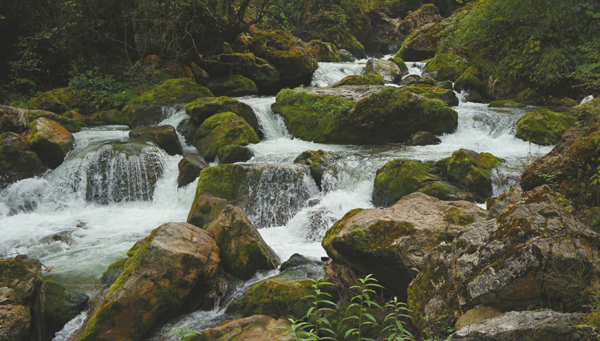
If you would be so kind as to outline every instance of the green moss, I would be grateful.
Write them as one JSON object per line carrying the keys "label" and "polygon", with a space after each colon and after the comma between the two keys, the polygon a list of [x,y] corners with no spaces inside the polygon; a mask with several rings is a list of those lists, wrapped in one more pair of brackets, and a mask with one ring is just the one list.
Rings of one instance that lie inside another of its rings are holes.
{"label": "green moss", "polygon": [[429,59],[425,65],[424,70],[429,73],[436,72],[438,73],[434,78],[438,81],[450,80],[454,80],[458,77],[463,74],[467,67],[462,57],[457,55],[451,54],[439,54],[432,58]]}
{"label": "green moss", "polygon": [[341,62],[341,57],[338,52],[336,47],[331,43],[324,42],[317,40],[312,40],[308,45],[316,59],[320,62]]}
{"label": "green moss", "polygon": [[365,50],[364,46],[357,40],[357,38],[346,29],[338,27],[327,29],[323,34],[322,40],[327,41],[332,43],[339,49],[344,49],[350,52],[354,56],[358,58],[362,58],[366,57]]}
{"label": "green moss", "polygon": [[460,210],[458,208],[452,207],[447,211],[445,215],[445,219],[447,222],[455,225],[459,225],[463,226],[471,224],[475,221],[475,220],[474,216],[461,214]]}
{"label": "green moss", "polygon": [[488,104],[488,107],[492,108],[495,107],[501,107],[518,108],[522,108],[526,106],[525,104],[520,103],[516,102],[513,100],[496,100],[498,101],[493,101]]}
{"label": "green moss", "polygon": [[374,182],[374,203],[377,205],[388,206],[396,202],[405,195],[416,191],[427,184],[438,179],[432,174],[432,170],[429,165],[416,161],[405,159],[397,159],[387,163],[381,168],[377,170],[376,176]]}
{"label": "green moss", "polygon": [[564,132],[569,128],[574,126],[576,122],[576,118],[569,115],[553,112],[547,109],[539,109],[526,114],[516,122],[518,130],[515,137],[541,145],[548,145],[558,143]]}
{"label": "green moss", "polygon": [[406,64],[403,59],[397,56],[395,56],[387,59],[397,65],[403,73],[408,71],[408,66],[407,68]]}
{"label": "green moss", "polygon": [[258,143],[260,140],[254,129],[248,125],[244,119],[230,112],[226,112],[214,115],[205,120],[195,133],[194,138],[196,147],[207,161],[213,161],[217,155],[218,150],[222,147],[230,145],[246,146],[250,143]]}
{"label": "green moss", "polygon": [[111,285],[114,283],[121,273],[128,259],[126,257],[115,262],[109,266],[107,270],[103,273],[102,277],[102,281]]}
{"label": "green moss", "polygon": [[239,165],[226,164],[213,167],[208,167],[201,171],[199,178],[194,201],[196,201],[201,192],[210,192],[213,196],[225,199],[229,201],[235,200],[246,177],[246,168]]}
{"label": "green moss", "polygon": [[461,149],[452,154],[447,167],[447,173],[451,180],[470,191],[474,192],[486,198],[491,191],[491,170],[500,164],[501,160],[489,153],[477,153],[469,150]]}
{"label": "green moss", "polygon": [[448,105],[458,105],[458,100],[454,93],[451,89],[445,89],[440,87],[427,84],[412,84],[404,87],[403,89],[423,96],[427,98],[434,99],[438,99],[443,101]]}
{"label": "green moss", "polygon": [[454,87],[457,91],[464,90],[469,90],[480,91],[483,84],[480,79],[476,75],[476,71],[473,67],[469,67],[455,82]]}
{"label": "green moss", "polygon": [[217,154],[220,162],[224,164],[229,163],[244,162],[250,160],[255,154],[248,148],[244,146],[228,145],[218,149]]}
{"label": "green moss", "polygon": [[368,231],[353,226],[354,229],[349,233],[357,249],[363,252],[368,253],[376,252],[380,253],[388,251],[395,240],[402,236],[406,236],[412,234],[415,230],[414,226],[411,223],[385,220],[378,220],[377,222],[368,226]]}
{"label": "green moss", "polygon": [[336,236],[343,228],[347,221],[363,210],[359,208],[360,209],[355,209],[348,212],[339,220],[334,223],[327,231],[321,243],[321,245],[325,248],[330,245],[332,238]]}
{"label": "green moss", "polygon": [[26,275],[28,271],[28,269],[25,263],[12,259],[5,260],[0,260],[0,286],[5,287],[14,288],[18,283],[19,279]]}
{"label": "green moss", "polygon": [[212,79],[208,86],[211,92],[217,96],[229,96],[236,97],[243,96],[254,95],[258,93],[258,89],[255,83],[250,79],[239,74],[221,77],[220,78]]}
{"label": "green moss", "polygon": [[385,85],[385,80],[380,75],[372,74],[367,75],[352,75],[344,77],[343,79],[331,86],[336,87],[347,85]]}
{"label": "green moss", "polygon": [[439,199],[443,200],[447,200],[452,199],[460,192],[459,188],[445,181],[437,181],[426,185],[420,189],[418,191]]}
{"label": "green moss", "polygon": [[199,126],[208,118],[216,114],[226,112],[231,112],[243,118],[251,126],[257,131],[259,127],[256,117],[251,107],[244,103],[224,96],[219,97],[201,97],[189,103],[185,107],[185,111],[196,125]]}

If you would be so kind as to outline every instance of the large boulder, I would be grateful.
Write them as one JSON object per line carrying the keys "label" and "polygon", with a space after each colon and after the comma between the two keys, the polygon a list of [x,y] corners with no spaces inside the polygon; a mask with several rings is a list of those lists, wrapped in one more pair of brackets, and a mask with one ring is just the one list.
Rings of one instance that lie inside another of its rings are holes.
{"label": "large boulder", "polygon": [[7,132],[11,132],[19,134],[29,129],[29,119],[28,119],[30,110],[27,110],[4,105],[0,105],[0,133]]}
{"label": "large boulder", "polygon": [[48,168],[41,160],[35,152],[31,151],[26,140],[17,134],[10,132],[0,134],[0,188],[4,188],[10,184],[19,180],[41,175],[45,172]]}
{"label": "large boulder", "polygon": [[397,48],[397,43],[402,42],[398,33],[399,30],[400,20],[389,18],[385,13],[375,10],[371,10],[368,14],[370,25],[370,27],[366,34],[360,35],[359,40],[365,48],[365,51],[370,54],[377,53],[382,53],[387,54],[395,52]]}
{"label": "large boulder", "polygon": [[453,88],[457,91],[463,91],[461,90],[481,92],[483,89],[483,84],[481,80],[477,76],[478,73],[475,68],[469,67],[457,78]]}
{"label": "large boulder", "polygon": [[400,43],[407,37],[415,30],[424,26],[431,23],[438,22],[442,19],[438,10],[436,6],[432,4],[425,4],[415,11],[410,13],[399,23],[398,30],[399,39]]}
{"label": "large boulder", "polygon": [[85,91],[78,90],[72,87],[67,87],[65,88],[58,88],[44,93],[32,99],[31,104],[34,107],[41,110],[45,110],[57,113],[60,113],[77,108],[81,108],[87,105],[88,95]]}
{"label": "large boulder", "polygon": [[434,22],[425,25],[414,31],[404,40],[402,45],[396,55],[406,61],[421,61],[435,56],[439,40],[438,35],[443,29],[443,25]]}
{"label": "large boulder", "polygon": [[345,77],[338,82],[332,85],[332,87],[337,87],[347,85],[384,85],[385,81],[383,77],[377,74],[372,73],[365,75],[350,75]]}
{"label": "large boulder", "polygon": [[208,163],[199,155],[193,154],[185,154],[181,160],[178,165],[179,173],[177,181],[179,188],[187,185],[195,180],[203,169],[209,167]]}
{"label": "large boulder", "polygon": [[204,192],[197,193],[187,218],[187,222],[196,226],[203,228],[215,219],[216,219],[223,208],[227,206],[227,200],[222,198],[213,196],[210,192],[202,191]]}
{"label": "large boulder", "polygon": [[45,297],[42,279],[41,263],[36,259],[27,259],[27,256],[22,255],[14,258],[0,260],[0,341],[46,341],[44,318],[44,309]]}
{"label": "large boulder", "polygon": [[182,154],[182,147],[174,127],[170,125],[161,125],[163,126],[139,127],[134,129],[129,132],[129,136],[133,138],[152,142],[164,150],[170,155]]}
{"label": "large boulder", "polygon": [[410,136],[406,142],[406,145],[411,146],[419,146],[432,145],[436,145],[441,143],[441,141],[438,137],[428,132],[420,131]]}
{"label": "large boulder", "polygon": [[322,245],[333,262],[346,266],[360,276],[371,274],[387,289],[386,294],[406,299],[406,289],[413,278],[423,267],[426,254],[443,241],[450,240],[468,225],[476,221],[486,219],[487,213],[472,203],[461,201],[442,201],[422,193],[414,193],[404,197],[393,206],[385,210],[377,209],[356,209],[349,212],[329,229],[322,241]]}
{"label": "large boulder", "polygon": [[208,72],[213,77],[220,77],[229,76],[233,74],[239,74],[253,81],[261,92],[270,90],[274,86],[280,82],[280,74],[278,70],[266,60],[249,53],[223,53],[223,54],[200,59],[200,66]]}
{"label": "large boulder", "polygon": [[373,204],[379,207],[388,207],[395,203],[401,198],[441,179],[436,175],[432,165],[416,161],[405,159],[397,159],[387,163],[376,172],[376,176],[374,181]]}
{"label": "large boulder", "polygon": [[51,168],[56,168],[63,162],[67,153],[73,149],[74,143],[74,136],[60,124],[52,120],[41,117],[31,123],[31,131],[29,137],[29,144],[31,149],[37,153],[41,160]]}
{"label": "large boulder", "polygon": [[308,43],[307,47],[311,50],[311,52],[318,62],[341,62],[342,59],[335,45],[331,43],[325,42],[318,40],[313,40]]}
{"label": "large boulder", "polygon": [[455,80],[464,73],[467,68],[467,66],[463,58],[460,56],[452,54],[439,54],[428,60],[424,68],[426,75],[433,78],[438,81]]}
{"label": "large boulder", "polygon": [[204,158],[208,161],[212,161],[216,158],[218,150],[222,147],[232,145],[246,146],[250,143],[258,143],[260,140],[254,129],[241,117],[231,112],[224,112],[212,116],[205,120],[199,127],[194,136],[195,146]]}
{"label": "large boulder", "polygon": [[257,270],[271,270],[277,268],[280,264],[279,258],[276,254],[266,243],[262,238],[257,229],[249,221],[242,209],[229,205],[222,209],[218,216],[211,223],[203,228],[212,234],[215,238],[220,249],[220,257],[222,266],[226,272],[236,277],[246,280],[252,278]]}
{"label": "large boulder", "polygon": [[131,99],[123,109],[121,113],[121,123],[133,126],[141,126],[154,124],[160,122],[163,118],[163,107],[178,104],[186,104],[200,97],[213,97],[212,93],[206,88],[197,84],[189,78],[182,78],[180,79],[170,79],[137,97]]}
{"label": "large boulder", "polygon": [[53,280],[44,280],[43,284],[45,292],[45,319],[46,327],[51,335],[61,330],[67,322],[71,320],[82,311],[87,308],[89,297],[83,293],[66,289],[63,285]]}
{"label": "large boulder", "polygon": [[458,99],[452,89],[445,89],[437,86],[426,84],[412,84],[404,87],[403,89],[423,96],[427,98],[433,99],[437,99],[441,100],[449,106],[457,106],[459,103]]}
{"label": "large boulder", "polygon": [[280,74],[281,78],[281,85],[287,87],[310,83],[312,75],[318,67],[317,62],[301,41],[290,34],[283,31],[273,30],[275,31],[261,31],[254,35],[251,47],[252,52],[257,56],[265,59],[276,67]]}
{"label": "large boulder", "polygon": [[424,130],[436,134],[455,131],[457,124],[457,113],[439,100],[432,100],[399,88],[379,86],[341,86],[334,88],[309,88],[292,90],[284,89],[276,96],[276,101],[271,107],[274,112],[282,115],[291,134],[303,140],[324,143],[376,144],[405,142],[408,137],[417,131]]}
{"label": "large boulder", "polygon": [[333,43],[337,48],[338,50],[342,49],[350,52],[353,57],[360,58],[366,58],[365,50],[364,46],[359,42],[355,36],[346,29],[340,27],[336,27],[327,29],[322,35],[320,39],[324,41]]}
{"label": "large boulder", "polygon": [[197,308],[201,300],[212,288],[219,266],[219,249],[213,237],[207,232],[193,225],[185,223],[166,223],[154,230],[150,235],[135,245],[130,251],[131,255],[125,264],[122,272],[94,313],[78,340],[97,340],[101,339],[120,340],[143,340],[149,331],[179,313]]}
{"label": "large boulder", "polygon": [[404,76],[408,74],[408,69],[406,66],[402,69],[395,63],[391,61],[378,59],[377,60],[369,59],[365,67],[365,75],[375,74],[383,77],[386,82],[398,84]]}
{"label": "large boulder", "polygon": [[568,114],[558,113],[553,112],[547,109],[539,109],[526,114],[517,121],[517,130],[516,137],[528,141],[541,145],[549,145],[558,143],[566,130],[574,126],[576,122],[576,118]]}
{"label": "large boulder", "polygon": [[599,274],[600,269],[596,260],[600,253],[597,246],[598,234],[585,226],[572,215],[572,207],[564,206],[563,201],[547,185],[526,193],[515,191],[504,193],[490,210],[489,219],[485,220],[478,219],[463,228],[451,242],[438,246],[426,256],[420,273],[411,283],[408,289],[408,304],[415,326],[427,337],[442,337],[462,313],[477,306],[486,305],[504,312],[546,308],[576,312],[583,312],[590,302],[594,280]]}
{"label": "large boulder", "polygon": [[211,92],[216,96],[230,96],[234,97],[249,96],[258,94],[258,89],[255,83],[250,79],[238,74],[236,75],[219,77],[217,78],[211,78],[211,80],[207,86]]}
{"label": "large boulder", "polygon": [[308,166],[311,174],[317,185],[321,190],[326,189],[323,185],[323,177],[327,175],[333,177],[335,176],[332,168],[335,162],[339,158],[332,152],[319,150],[315,151],[306,151],[300,154],[294,161],[294,163],[303,164]]}
{"label": "large boulder", "polygon": [[187,337],[183,341],[214,341],[229,340],[250,341],[254,340],[287,341],[291,341],[290,331],[287,329],[290,325],[289,321],[283,318],[276,320],[270,317],[263,315],[254,315],[248,317],[229,321],[217,327],[202,331],[200,335]]}
{"label": "large boulder", "polygon": [[443,161],[447,166],[446,170],[448,178],[453,182],[466,189],[474,193],[484,199],[492,193],[492,189],[491,170],[500,164],[501,160],[489,153],[483,152],[479,153],[469,150],[461,149],[454,152],[451,157]]}
{"label": "large boulder", "polygon": [[220,163],[224,164],[228,163],[245,162],[251,159],[254,155],[253,151],[249,148],[245,146],[233,145],[228,145],[218,149],[217,154]]}
{"label": "large boulder", "polygon": [[185,112],[189,115],[193,125],[197,128],[208,118],[216,114],[226,112],[231,112],[243,118],[257,132],[259,131],[259,127],[257,119],[251,107],[244,103],[234,99],[224,96],[219,97],[207,97],[199,98],[189,103],[185,107]]}

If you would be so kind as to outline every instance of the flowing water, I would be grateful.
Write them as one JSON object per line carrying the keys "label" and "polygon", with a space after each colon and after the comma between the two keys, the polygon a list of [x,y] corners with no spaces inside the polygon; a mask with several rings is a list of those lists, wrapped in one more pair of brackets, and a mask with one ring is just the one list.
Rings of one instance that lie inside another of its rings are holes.
{"label": "flowing water", "polygon": [[[7,257],[22,254],[39,259],[47,267],[44,276],[65,283],[68,288],[83,291],[93,296],[102,292],[97,280],[111,263],[124,257],[127,250],[138,240],[147,236],[151,230],[168,221],[185,221],[193,199],[196,182],[178,190],[176,181],[180,156],[171,156],[152,146],[130,147],[127,127],[108,126],[75,133],[76,146],[61,166],[41,177],[20,181],[0,192],[0,256]],[[421,160],[437,160],[447,157],[460,148],[489,152],[504,160],[503,165],[494,171],[494,195],[499,194],[514,184],[523,167],[534,159],[550,151],[551,147],[541,147],[515,138],[516,122],[528,109],[489,109],[486,105],[461,101],[455,109],[459,114],[459,124],[455,133],[442,135],[440,145],[411,147],[401,145],[365,146],[319,144],[292,138],[282,119],[269,109],[275,97],[244,97],[238,99],[253,107],[265,139],[250,147],[256,155],[246,165],[260,171],[246,189],[254,201],[244,209],[250,220],[259,227],[263,237],[283,261],[296,252],[315,258],[326,255],[319,242],[329,226],[351,209],[372,207],[371,194],[376,170],[389,161],[399,157]],[[308,174],[307,167],[293,164],[293,160],[303,151],[320,149],[333,152],[339,156],[330,173],[324,175],[321,191]],[[362,74],[366,60],[353,63],[322,63],[314,76],[313,86],[328,86],[351,74]],[[197,312],[173,322],[157,334],[152,340],[165,340],[164,331],[174,327],[202,329],[224,319],[221,312]],[[56,336],[55,340],[71,340],[85,318],[84,312],[71,322]],[[183,111],[171,110],[162,124],[177,125],[188,117]],[[407,63],[411,74],[421,74],[423,63]],[[195,150],[180,137],[186,153]]]}

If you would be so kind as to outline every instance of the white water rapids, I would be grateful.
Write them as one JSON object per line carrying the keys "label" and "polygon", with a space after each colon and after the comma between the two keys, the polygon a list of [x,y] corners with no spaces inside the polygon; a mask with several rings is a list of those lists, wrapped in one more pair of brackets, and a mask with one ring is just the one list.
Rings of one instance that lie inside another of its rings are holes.
{"label": "white water rapids", "polygon": [[[110,264],[124,257],[127,250],[138,240],[147,236],[151,230],[166,222],[186,220],[194,195],[196,182],[177,190],[178,163],[182,157],[154,151],[153,157],[158,160],[162,173],[156,184],[153,197],[136,200],[108,200],[102,203],[86,200],[86,185],[74,180],[81,176],[98,177],[102,175],[81,170],[85,162],[92,163],[89,155],[101,145],[128,141],[128,132],[125,127],[113,126],[75,132],[76,147],[61,166],[42,177],[19,181],[0,193],[0,256],[7,257],[25,253],[31,258],[39,258],[50,270],[43,275],[63,283],[69,288],[85,292],[91,296],[99,294],[98,279]],[[515,138],[516,122],[528,109],[489,109],[486,105],[461,101],[455,109],[459,114],[459,124],[455,133],[440,136],[442,143],[434,146],[407,147],[402,145],[364,146],[319,144],[292,138],[286,129],[282,118],[273,114],[269,108],[275,97],[247,97],[238,99],[254,108],[265,137],[260,143],[250,146],[256,155],[249,163],[258,165],[292,167],[293,160],[303,151],[321,149],[334,152],[341,157],[335,166],[336,172],[324,178],[323,191],[319,191],[312,179],[303,178],[300,189],[305,195],[285,225],[260,228],[262,236],[284,261],[295,252],[316,258],[326,255],[319,242],[329,226],[351,209],[372,207],[371,196],[375,171],[387,162],[399,157],[421,160],[437,160],[447,157],[460,148],[489,152],[505,161],[494,173],[494,196],[513,186],[522,168],[536,158],[550,151],[551,147],[541,147]],[[360,74],[364,68],[365,60],[354,63],[322,63],[313,80],[314,86],[328,86],[351,74]],[[199,312],[191,315],[175,326],[201,328],[204,324],[190,322],[216,319],[220,314]],[[263,199],[276,193],[283,196],[280,184],[271,180],[260,183]],[[73,321],[54,340],[70,340],[80,323]],[[251,219],[261,219],[259,212],[270,212],[259,199],[254,207],[255,212],[246,212]],[[163,121],[175,126],[187,116],[179,112]],[[408,63],[411,73],[421,73],[422,64]],[[186,146],[188,152],[194,148]]]}

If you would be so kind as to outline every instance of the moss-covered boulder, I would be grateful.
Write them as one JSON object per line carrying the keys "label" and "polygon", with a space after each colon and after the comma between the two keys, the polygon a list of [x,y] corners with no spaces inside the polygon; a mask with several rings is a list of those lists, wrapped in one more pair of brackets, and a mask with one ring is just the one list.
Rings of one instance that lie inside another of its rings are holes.
{"label": "moss-covered boulder", "polygon": [[397,64],[391,61],[378,59],[377,60],[369,59],[365,67],[364,75],[374,74],[382,76],[386,82],[398,84],[402,79],[402,77],[408,74],[408,68],[401,69]]}
{"label": "moss-covered boulder", "polygon": [[396,55],[406,61],[421,61],[435,56],[439,40],[438,35],[443,29],[445,27],[439,23],[434,22],[425,25],[414,31],[403,41],[402,45]]}
{"label": "moss-covered boulder", "polygon": [[161,125],[163,126],[140,127],[134,129],[129,132],[129,136],[135,139],[139,139],[152,142],[164,150],[170,155],[182,154],[182,147],[174,127],[170,125]]}
{"label": "moss-covered boulder", "polygon": [[35,108],[42,110],[45,110],[57,113],[62,113],[69,110],[86,106],[88,94],[84,91],[78,90],[72,87],[67,87],[65,88],[59,88],[46,92],[45,92],[31,100],[31,105]]}
{"label": "moss-covered boulder", "polygon": [[223,53],[223,54],[200,59],[200,66],[208,72],[211,76],[216,78],[230,76],[233,74],[241,75],[251,80],[258,88],[262,92],[268,91],[279,83],[280,79],[280,74],[276,67],[271,64],[265,59],[257,57],[250,53]]}
{"label": "moss-covered boulder", "polygon": [[162,107],[164,106],[178,104],[186,104],[200,97],[213,97],[212,93],[205,87],[197,84],[190,79],[185,78],[179,79],[170,79],[137,97],[131,99],[123,109],[121,113],[121,123],[132,126],[149,125],[157,123],[162,119],[163,112]]}
{"label": "moss-covered boulder", "polygon": [[394,56],[390,58],[388,58],[388,61],[392,62],[397,65],[400,69],[403,75],[404,76],[408,75],[408,68],[405,62],[400,57]]}
{"label": "moss-covered boulder", "polygon": [[372,144],[405,142],[408,137],[417,131],[424,130],[436,134],[455,131],[457,124],[457,113],[439,100],[432,100],[399,88],[378,86],[342,86],[335,88],[311,88],[291,90],[287,89],[281,91],[276,97],[276,101],[271,107],[274,112],[282,115],[291,134],[304,140],[325,143]]}
{"label": "moss-covered boulder", "polygon": [[89,297],[83,293],[76,291],[68,290],[61,284],[53,280],[44,280],[43,284],[45,292],[45,302],[44,311],[46,327],[51,335],[61,330],[66,323],[71,320],[82,311],[87,308]]}
{"label": "moss-covered boulder", "polygon": [[478,306],[468,310],[463,315],[459,317],[455,325],[455,329],[458,330],[483,321],[502,315],[500,311],[491,307],[485,306]]}
{"label": "moss-covered boulder", "polygon": [[252,52],[257,56],[265,59],[270,63],[274,65],[280,73],[282,86],[296,86],[300,84],[306,84],[310,83],[312,75],[318,67],[317,62],[301,41],[290,34],[283,31],[273,30],[275,31],[261,31],[254,35],[251,47]]}
{"label": "moss-covered boulder", "polygon": [[216,158],[218,150],[222,147],[229,145],[234,145],[245,146],[251,143],[258,143],[260,140],[254,129],[242,118],[231,112],[225,112],[211,116],[202,123],[194,135],[195,146],[204,158],[208,161],[212,161]]}
{"label": "moss-covered boulder", "polygon": [[410,136],[406,142],[406,145],[413,146],[417,146],[434,145],[439,144],[442,142],[439,138],[432,134],[428,132],[422,131],[418,131],[420,132],[415,133]]}
{"label": "moss-covered boulder", "polygon": [[576,122],[576,118],[568,114],[553,112],[547,109],[539,109],[526,114],[517,121],[517,130],[516,137],[528,141],[541,145],[549,145],[558,143],[566,130],[574,126]]}
{"label": "moss-covered boulder", "polygon": [[434,170],[432,165],[413,160],[403,159],[397,159],[387,163],[377,171],[374,182],[373,201],[374,205],[381,207],[388,207],[392,205],[405,195],[412,193],[429,184],[441,179],[434,174]]}
{"label": "moss-covered boulder", "polygon": [[347,85],[384,85],[385,81],[383,77],[377,74],[370,74],[366,75],[350,75],[345,77],[338,82],[332,85],[332,87],[337,87]]}
{"label": "moss-covered boulder", "polygon": [[306,151],[300,154],[294,161],[294,163],[303,164],[308,166],[311,174],[317,185],[321,189],[323,189],[323,179],[324,175],[328,174],[331,176],[335,176],[332,168],[335,162],[339,158],[332,152],[325,151],[321,150],[316,151]]}
{"label": "moss-covered boulder", "polygon": [[45,341],[51,336],[46,334],[44,320],[44,310],[45,298],[42,279],[41,263],[36,259],[29,259],[24,255],[20,255],[14,258],[0,260],[0,339],[8,341]]}
{"label": "moss-covered boulder", "polygon": [[48,166],[44,164],[35,152],[31,151],[26,140],[16,133],[7,132],[0,134],[0,188],[4,188],[10,184],[19,180],[41,175],[48,170]]}
{"label": "moss-covered boulder", "polygon": [[291,325],[287,319],[281,318],[277,320],[264,315],[254,315],[249,317],[228,321],[220,326],[202,331],[200,335],[186,337],[183,341],[210,341],[233,340],[258,340],[281,341],[291,341],[290,331],[288,329]]}
{"label": "moss-covered boulder", "polygon": [[0,105],[0,133],[9,132],[20,134],[29,129],[29,120],[28,118],[31,111],[23,109],[10,106]]}
{"label": "moss-covered boulder", "polygon": [[463,90],[480,92],[483,88],[483,84],[477,76],[477,72],[475,68],[469,67],[457,78],[453,88],[457,91],[461,91]]}
{"label": "moss-covered boulder", "polygon": [[329,229],[322,241],[322,245],[333,261],[348,267],[360,277],[371,273],[386,289],[387,296],[396,296],[400,299],[406,299],[406,290],[413,277],[423,266],[426,254],[443,241],[451,240],[466,226],[477,220],[485,220],[487,213],[472,203],[461,201],[442,201],[422,193],[414,193],[404,197],[393,206],[387,209],[356,209],[349,212]]}
{"label": "moss-covered boulder", "polygon": [[398,32],[402,41],[408,36],[415,30],[424,26],[431,23],[439,22],[442,18],[437,7],[433,4],[425,4],[416,10],[411,12],[399,23]]}
{"label": "moss-covered boulder", "polygon": [[72,134],[56,121],[41,117],[31,123],[31,131],[28,137],[30,148],[37,153],[41,160],[51,168],[56,168],[63,162],[67,153],[73,149],[74,143],[74,138]]}
{"label": "moss-covered boulder", "polygon": [[496,100],[498,101],[493,101],[488,104],[488,107],[493,108],[522,108],[526,106],[525,104],[517,102],[513,100]]}
{"label": "moss-covered boulder", "polygon": [[491,170],[500,164],[501,160],[489,153],[483,152],[479,153],[469,150],[461,149],[454,152],[447,162],[447,174],[449,178],[460,186],[478,195],[483,199],[487,197],[492,193]]}
{"label": "moss-covered boulder", "polygon": [[546,185],[524,194],[518,191],[495,203],[488,218],[465,226],[453,240],[437,247],[428,254],[419,274],[411,283],[408,289],[408,308],[416,328],[422,331],[424,337],[445,337],[458,318],[469,309],[484,305],[494,308],[502,312],[513,311],[536,310],[546,308],[582,312],[592,297],[588,294],[592,278],[596,278],[600,270],[595,260],[600,253],[597,246],[598,234],[585,226],[574,217],[571,209]]}
{"label": "moss-covered boulder", "polygon": [[197,128],[208,118],[218,113],[231,112],[241,117],[257,132],[259,131],[259,127],[257,119],[251,107],[244,103],[234,99],[224,96],[219,97],[205,97],[199,98],[187,104],[185,107],[186,114],[188,114],[193,124]]}
{"label": "moss-covered boulder", "polygon": [[90,119],[98,125],[121,124],[122,120],[122,115],[120,110],[112,109],[114,110],[100,111],[95,113],[91,115]]}
{"label": "moss-covered boulder", "polygon": [[231,163],[241,162],[245,162],[251,159],[255,155],[250,148],[244,146],[234,145],[228,145],[218,149],[217,153],[220,163],[224,164]]}
{"label": "moss-covered boulder", "polygon": [[[274,318],[286,317],[301,318],[305,316],[312,303],[306,296],[314,294],[314,289],[311,287],[313,282],[306,278],[306,274],[299,271],[287,271],[279,275],[262,281],[254,285],[242,295],[237,297],[227,308],[228,313],[238,314],[244,317],[255,315],[265,315]],[[337,290],[331,286],[326,286],[320,289],[332,295],[332,301],[336,301],[338,297]]]}
{"label": "moss-covered boulder", "polygon": [[449,106],[457,106],[459,103],[458,99],[455,94],[451,89],[446,89],[432,85],[426,84],[412,84],[404,87],[403,89],[423,96],[427,98],[433,99],[437,99],[441,100]]}
{"label": "moss-covered boulder", "polygon": [[424,68],[427,76],[433,78],[438,81],[451,80],[455,80],[464,73],[467,68],[467,65],[462,57],[454,54],[439,54],[428,60]]}
{"label": "moss-covered boulder", "polygon": [[258,93],[258,89],[255,83],[250,79],[239,74],[237,75],[227,76],[216,78],[212,78],[207,87],[215,96],[228,96],[235,97],[256,95]]}
{"label": "moss-covered boulder", "polygon": [[203,228],[212,234],[215,238],[220,249],[220,254],[221,264],[226,272],[236,277],[246,280],[252,278],[257,270],[271,270],[277,268],[280,264],[279,258],[276,254],[266,243],[262,238],[256,228],[249,221],[242,209],[229,205],[222,209],[217,217],[211,223]]}
{"label": "moss-covered boulder", "polygon": [[307,47],[311,50],[312,55],[315,57],[318,62],[341,62],[342,60],[340,55],[337,49],[333,43],[323,42],[319,40],[313,40],[309,42]]}
{"label": "moss-covered boulder", "polygon": [[357,40],[355,36],[346,29],[339,27],[327,29],[322,35],[320,39],[324,41],[333,43],[338,49],[343,49],[351,53],[353,57],[360,58],[366,58],[365,50],[364,46]]}
{"label": "moss-covered boulder", "polygon": [[143,340],[149,331],[179,313],[192,310],[200,304],[199,300],[212,289],[219,266],[219,249],[213,237],[207,232],[193,225],[185,223],[166,223],[156,229],[147,237],[134,245],[122,272],[94,313],[78,340],[100,340],[104,339],[133,340]]}
{"label": "moss-covered boulder", "polygon": [[193,154],[185,154],[181,160],[178,165],[179,173],[177,181],[179,188],[187,185],[195,180],[203,169],[209,167],[208,163],[199,155]]}
{"label": "moss-covered boulder", "polygon": [[213,196],[210,192],[203,191],[196,196],[188,215],[187,222],[196,226],[203,228],[215,219],[216,219],[219,214],[224,207],[227,206],[227,200],[222,198]]}

